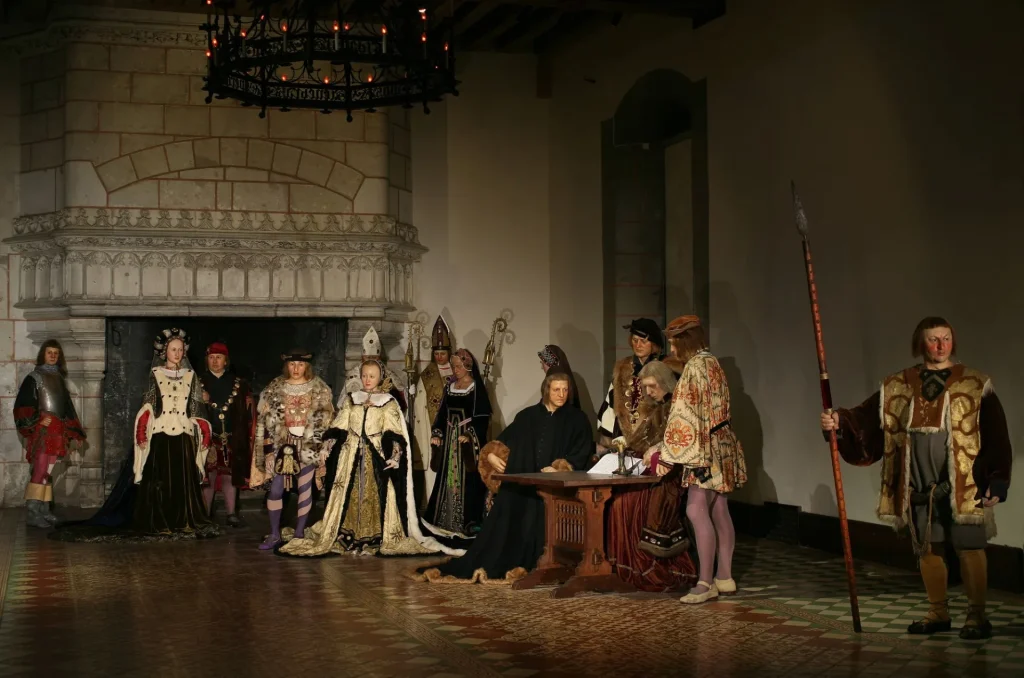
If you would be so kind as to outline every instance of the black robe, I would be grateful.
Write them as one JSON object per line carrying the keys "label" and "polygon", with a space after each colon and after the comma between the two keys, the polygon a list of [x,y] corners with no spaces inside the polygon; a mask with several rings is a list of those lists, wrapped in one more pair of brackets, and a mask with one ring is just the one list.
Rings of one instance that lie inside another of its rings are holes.
{"label": "black robe", "polygon": [[[544,504],[534,488],[504,481],[494,503],[469,551],[463,556],[449,561],[438,568],[441,574],[471,580],[481,568],[489,579],[502,579],[514,568],[534,569],[541,555],[545,541],[545,525]],[[497,437],[510,449],[505,474],[539,472],[557,459],[566,459],[576,471],[585,466],[593,446],[592,430],[586,415],[574,406],[564,406],[552,413],[541,402],[518,413],[513,422]]]}
{"label": "black robe", "polygon": [[[222,430],[227,434],[229,441],[232,485],[237,488],[243,488],[247,485],[252,458],[252,438],[254,433],[255,407],[248,383],[228,368],[219,378],[207,369],[200,376],[202,387],[209,393],[211,403],[227,403],[238,379],[238,391],[227,412],[214,411],[210,403],[206,405],[206,418],[210,423],[213,435],[219,436]],[[222,413],[226,415],[222,421],[218,416]]]}
{"label": "black robe", "polygon": [[[443,398],[432,428],[432,434],[441,439],[442,445],[432,448],[431,467],[436,474],[429,502],[423,518],[427,523],[463,537],[473,536],[480,528],[484,515],[487,490],[478,471],[479,452],[488,441],[488,432],[492,411],[486,388],[482,379],[476,379],[474,388],[468,393],[452,393],[453,384],[446,384]],[[458,441],[460,435],[466,435],[470,440],[464,444]]]}

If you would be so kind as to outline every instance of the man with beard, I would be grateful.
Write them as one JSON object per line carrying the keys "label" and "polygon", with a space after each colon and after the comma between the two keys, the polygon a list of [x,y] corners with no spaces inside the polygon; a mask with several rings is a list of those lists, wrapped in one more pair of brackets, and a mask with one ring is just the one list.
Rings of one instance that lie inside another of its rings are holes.
{"label": "man with beard", "polygon": [[204,484],[203,493],[207,514],[211,513],[213,498],[219,484],[225,502],[228,526],[238,527],[242,525],[236,510],[237,491],[247,485],[251,461],[252,431],[255,419],[254,404],[249,386],[245,380],[235,375],[230,366],[228,347],[223,342],[214,342],[206,348],[206,369],[200,376],[204,401],[207,405],[208,419],[212,429],[212,440],[206,463],[207,477]]}
{"label": "man with beard", "polygon": [[987,375],[955,362],[956,340],[952,325],[941,317],[927,317],[919,323],[912,336],[912,354],[923,362],[886,377],[880,389],[858,407],[821,413],[822,431],[836,430],[841,455],[848,463],[863,467],[882,461],[882,484],[877,510],[878,517],[896,528],[909,527],[930,607],[924,618],[909,625],[909,634],[932,634],[952,629],[947,596],[948,575],[944,554],[948,543],[958,554],[968,607],[966,622],[958,635],[966,640],[989,639],[993,629],[985,614],[987,586],[986,541],[996,533],[992,507],[1006,499],[1010,480],[1012,450],[1004,411]]}

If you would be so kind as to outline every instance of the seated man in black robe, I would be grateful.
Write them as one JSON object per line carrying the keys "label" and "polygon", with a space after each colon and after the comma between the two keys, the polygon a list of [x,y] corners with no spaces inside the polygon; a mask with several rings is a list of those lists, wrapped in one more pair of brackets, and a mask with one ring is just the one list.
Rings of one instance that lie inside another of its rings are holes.
{"label": "seated man in black robe", "polygon": [[490,581],[511,583],[523,577],[535,567],[542,553],[545,541],[544,503],[533,488],[507,482],[499,488],[490,478],[495,473],[525,473],[582,470],[586,465],[593,446],[592,426],[581,410],[566,404],[572,398],[570,377],[563,372],[549,371],[542,384],[542,401],[519,412],[512,423],[493,442],[481,449],[480,462],[481,475],[488,487],[497,493],[492,508],[472,546],[464,556],[450,560],[438,567],[427,567],[418,569],[419,579],[433,582],[483,583]]}

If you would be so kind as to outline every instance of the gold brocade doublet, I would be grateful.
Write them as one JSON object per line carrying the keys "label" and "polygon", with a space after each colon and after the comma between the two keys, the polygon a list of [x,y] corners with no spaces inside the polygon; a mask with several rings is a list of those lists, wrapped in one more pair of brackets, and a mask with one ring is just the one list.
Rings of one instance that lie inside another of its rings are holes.
{"label": "gold brocade doublet", "polygon": [[936,395],[934,383],[922,383],[919,366],[906,369],[886,378],[882,385],[880,402],[884,444],[881,491],[877,511],[878,518],[897,527],[907,525],[910,506],[911,433],[948,432],[948,470],[952,487],[950,498],[954,520],[961,524],[984,524],[986,511],[979,506],[972,466],[982,447],[979,422],[982,397],[991,389],[991,382],[985,374],[961,365],[951,367],[941,398]]}
{"label": "gold brocade doublet", "polygon": [[442,399],[444,394],[444,389],[446,381],[441,375],[436,364],[432,362],[422,371],[420,376],[421,382],[426,399],[427,409],[431,425],[436,417]]}

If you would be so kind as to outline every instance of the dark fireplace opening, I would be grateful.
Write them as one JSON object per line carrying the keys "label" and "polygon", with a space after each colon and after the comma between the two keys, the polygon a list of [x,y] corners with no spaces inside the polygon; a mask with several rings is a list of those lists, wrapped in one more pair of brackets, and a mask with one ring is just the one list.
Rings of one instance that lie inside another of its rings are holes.
{"label": "dark fireplace opening", "polygon": [[344,385],[345,367],[346,319],[201,317],[139,318],[108,318],[106,325],[106,353],[103,395],[104,417],[104,480],[106,492],[112,487],[133,443],[132,428],[148,382],[148,372],[152,367],[154,338],[165,328],[182,328],[189,334],[188,358],[197,373],[205,369],[205,349],[213,341],[222,341],[229,347],[231,367],[240,376],[248,380],[256,397],[271,380],[282,373],[281,355],[295,347],[301,347],[314,352],[314,372],[336,392]]}

